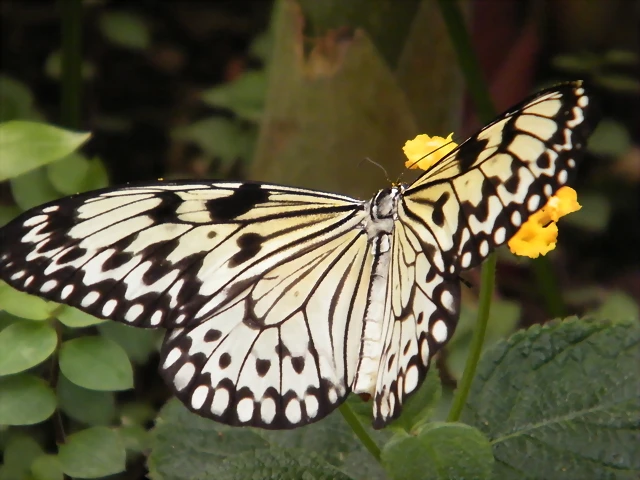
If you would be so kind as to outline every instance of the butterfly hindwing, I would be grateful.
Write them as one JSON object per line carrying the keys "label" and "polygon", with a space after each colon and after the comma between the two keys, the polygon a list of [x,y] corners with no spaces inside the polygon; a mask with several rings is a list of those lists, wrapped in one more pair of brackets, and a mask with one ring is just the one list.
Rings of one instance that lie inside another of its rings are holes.
{"label": "butterfly hindwing", "polygon": [[161,372],[178,397],[194,412],[233,425],[250,425],[276,429],[291,428],[318,420],[332,411],[345,399],[350,390],[360,352],[364,312],[371,272],[371,257],[368,253],[366,235],[354,229],[264,272],[262,278],[251,284],[230,303],[193,328],[175,330],[165,340],[161,353]]}

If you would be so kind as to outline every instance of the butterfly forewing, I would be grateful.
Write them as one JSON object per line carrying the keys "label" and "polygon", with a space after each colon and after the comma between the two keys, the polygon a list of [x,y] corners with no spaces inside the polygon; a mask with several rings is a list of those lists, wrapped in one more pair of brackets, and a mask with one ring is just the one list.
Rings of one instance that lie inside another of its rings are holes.
{"label": "butterfly forewing", "polygon": [[0,278],[19,289],[74,306],[99,317],[117,320],[133,326],[169,328],[161,352],[161,374],[184,404],[197,414],[233,425],[250,425],[266,428],[292,428],[319,420],[338,406],[352,390],[373,396],[374,426],[379,429],[398,416],[407,397],[419,388],[434,354],[452,337],[458,319],[460,299],[459,272],[474,266],[505,241],[568,180],[597,121],[595,110],[580,81],[548,89],[510,110],[430,168],[414,184],[379,191],[369,203],[330,193],[255,183],[196,182],[159,183],[91,192],[62,199],[26,212],[0,230]]}
{"label": "butterfly forewing", "polygon": [[534,211],[539,210],[560,187],[566,184],[583,153],[587,138],[597,122],[597,111],[581,82],[577,82],[547,89],[510,110],[462,144],[450,154],[434,165],[407,189],[399,208],[400,221],[409,224],[433,259],[432,264],[439,272],[454,275],[461,270],[475,266],[494,249],[508,240]]}
{"label": "butterfly forewing", "polygon": [[157,184],[78,195],[37,208],[20,217],[3,229],[0,259],[1,276],[17,288],[75,306],[98,317],[115,319],[134,326],[148,327],[185,325],[194,319],[200,320],[229,301],[245,286],[255,281],[269,268],[353,229],[360,221],[362,205],[345,197],[265,185],[205,182],[186,184]]}

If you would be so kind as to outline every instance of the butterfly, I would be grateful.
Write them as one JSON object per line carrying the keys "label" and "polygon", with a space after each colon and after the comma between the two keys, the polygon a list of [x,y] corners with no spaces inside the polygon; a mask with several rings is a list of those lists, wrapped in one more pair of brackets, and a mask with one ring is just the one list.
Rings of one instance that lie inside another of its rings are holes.
{"label": "butterfly", "polygon": [[352,392],[372,396],[374,428],[381,428],[400,415],[403,404],[424,379],[432,358],[453,335],[460,311],[460,273],[477,265],[503,243],[569,179],[599,118],[591,96],[581,81],[545,89],[503,114],[435,164],[410,185],[394,184],[364,201],[332,193],[260,183],[198,181],[160,182],[100,190],[67,197],[25,212],[0,230],[0,277],[14,288],[73,306],[98,317],[138,327],[168,329],[161,350],[160,373],[176,395],[192,412],[227,424],[285,430],[314,422],[331,413]]}

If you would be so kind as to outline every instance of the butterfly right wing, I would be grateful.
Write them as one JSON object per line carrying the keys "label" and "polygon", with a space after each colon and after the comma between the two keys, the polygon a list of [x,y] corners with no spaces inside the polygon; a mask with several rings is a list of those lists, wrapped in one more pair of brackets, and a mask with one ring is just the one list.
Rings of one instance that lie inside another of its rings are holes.
{"label": "butterfly right wing", "polygon": [[319,420],[335,409],[346,397],[350,391],[360,355],[364,313],[371,276],[372,257],[369,253],[367,238],[362,230],[353,229],[328,240],[318,247],[293,256],[263,273],[259,280],[236,287],[240,290],[221,308],[214,309],[210,316],[196,326],[176,329],[168,333],[161,351],[161,373],[175,393],[188,408],[200,415],[233,425],[248,425],[271,429],[292,428]]}
{"label": "butterfly right wing", "polygon": [[181,326],[202,320],[260,278],[264,272],[358,226],[364,216],[362,203],[347,197],[300,189],[249,183],[178,182],[153,184],[102,190],[61,199],[25,212],[0,230],[0,278],[20,290],[74,306],[97,317],[117,320],[130,325],[149,328]]}

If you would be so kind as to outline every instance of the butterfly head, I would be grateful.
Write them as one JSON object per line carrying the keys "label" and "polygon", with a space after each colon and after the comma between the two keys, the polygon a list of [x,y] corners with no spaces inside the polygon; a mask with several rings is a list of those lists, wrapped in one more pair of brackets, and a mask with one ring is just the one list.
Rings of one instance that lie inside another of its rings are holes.
{"label": "butterfly head", "polygon": [[397,215],[397,202],[404,189],[403,184],[380,190],[373,198],[370,202],[370,215],[375,220],[384,220],[388,219],[395,220]]}

